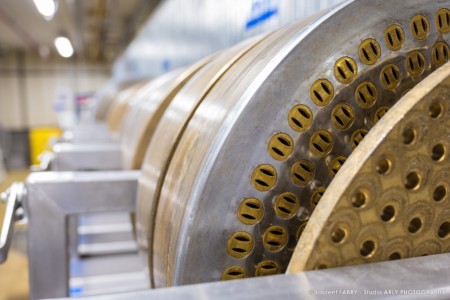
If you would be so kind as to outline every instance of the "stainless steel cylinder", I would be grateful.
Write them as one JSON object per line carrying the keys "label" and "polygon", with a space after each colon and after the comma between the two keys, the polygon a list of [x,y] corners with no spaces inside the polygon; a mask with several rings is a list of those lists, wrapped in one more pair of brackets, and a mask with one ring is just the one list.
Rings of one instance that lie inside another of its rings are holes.
{"label": "stainless steel cylinder", "polygon": [[207,58],[184,70],[176,70],[152,81],[142,88],[139,95],[135,95],[141,100],[131,107],[124,122],[124,127],[121,131],[121,146],[123,158],[122,161],[125,169],[140,169],[147,148],[157,126],[164,113],[176,94],[193,75],[206,63],[211,59]]}
{"label": "stainless steel cylinder", "polygon": [[[251,49],[226,71],[208,92],[185,128],[171,159],[162,185],[155,219],[149,221],[154,223],[153,245],[148,245],[152,260],[151,269],[156,287],[272,274],[284,272],[306,221],[326,188],[347,158],[367,133],[400,97],[448,59],[448,30],[445,15],[450,1],[400,1],[362,0],[347,2],[315,18],[314,22],[290,25],[270,35]],[[145,201],[144,194],[139,201]]]}

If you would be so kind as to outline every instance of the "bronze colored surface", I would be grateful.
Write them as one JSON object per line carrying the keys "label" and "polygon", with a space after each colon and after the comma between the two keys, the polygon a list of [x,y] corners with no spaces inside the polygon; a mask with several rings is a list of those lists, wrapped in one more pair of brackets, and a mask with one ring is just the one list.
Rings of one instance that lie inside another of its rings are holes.
{"label": "bronze colored surface", "polygon": [[415,87],[398,102],[375,126],[352,154],[331,183],[315,209],[298,243],[287,272],[291,273],[307,270],[328,268],[441,253],[450,251],[450,198],[448,193],[450,186],[450,161],[448,156],[450,128],[450,64],[446,64]]}
{"label": "bronze colored surface", "polygon": [[[338,13],[326,15],[331,18],[325,22],[304,27],[298,25],[280,37],[270,36],[250,51],[224,74],[216,86],[210,91],[189,122],[170,163],[161,192],[155,224],[155,237],[153,247],[155,286],[186,284],[216,280],[231,267],[242,267],[247,276],[254,276],[260,262],[270,260],[276,262],[281,272],[285,271],[297,241],[321,194],[343,166],[346,159],[369,131],[402,95],[435,70],[431,63],[431,49],[442,37],[434,26],[423,41],[416,40],[409,30],[405,30],[401,50],[391,51],[381,41],[387,28],[395,22],[408,29],[412,17],[421,12],[430,19],[444,3],[412,1],[405,7],[404,3],[394,2],[389,4],[404,10],[399,14],[392,9],[388,15],[381,8],[382,0],[348,2]],[[264,207],[264,216],[252,226],[242,221],[242,215],[235,213],[245,199],[257,199]],[[254,247],[242,258],[231,255],[227,248],[229,237],[245,231],[253,237]],[[287,133],[295,144],[291,154],[279,161],[268,150],[274,134]],[[367,37],[379,42],[382,54],[374,65],[363,64],[358,58],[359,46]],[[274,252],[264,246],[263,235],[271,226],[281,226],[288,231],[289,241]],[[274,206],[275,199],[287,192],[293,193],[301,203],[295,218],[281,218],[278,211],[288,208],[280,205]],[[421,51],[426,59],[424,71],[419,76],[411,76],[406,69],[406,55],[413,50]],[[366,99],[367,107],[358,104],[355,91],[362,82],[371,82],[376,90]],[[350,115],[349,122],[341,119],[344,126],[338,129],[333,124],[333,118]],[[306,116],[296,109],[300,105],[306,105],[312,113]],[[301,131],[304,122],[312,118],[312,123],[305,131]],[[357,15],[364,29],[353,26]],[[350,8],[354,9],[351,19],[343,17]],[[352,109],[339,109],[332,115],[336,107],[341,108],[344,103]],[[371,243],[365,245],[366,255],[370,255]],[[329,42],[329,47],[322,47],[324,39]],[[333,38],[338,33],[346,37],[339,39]],[[341,82],[334,72],[337,65],[342,68],[336,72]],[[337,22],[341,26],[335,31]],[[359,206],[360,198],[354,202]]]}
{"label": "bronze colored surface", "polygon": [[95,120],[98,121],[106,121],[109,112],[111,108],[111,105],[115,97],[117,92],[115,87],[111,87],[103,94],[99,96],[101,97],[98,101],[97,107],[95,113]]}
{"label": "bronze colored surface", "polygon": [[391,24],[385,31],[384,37],[385,43],[386,45],[389,50],[394,51],[400,50],[405,42],[405,34],[403,29],[400,25],[396,24]]}
{"label": "bronze colored surface", "polygon": [[[350,57],[342,57],[336,61],[334,68],[334,74],[337,80],[341,83],[346,84],[350,84],[354,80],[356,76],[358,71],[356,63],[354,59]],[[365,63],[368,61],[364,61]]]}
{"label": "bronze colored surface", "polygon": [[143,166],[143,175],[139,183],[138,199],[137,232],[138,242],[141,250],[144,251],[143,257],[148,259],[151,280],[153,285],[153,253],[152,248],[155,225],[156,212],[158,208],[161,188],[164,181],[168,166],[182,134],[187,124],[197,108],[209,91],[229,68],[256,43],[263,37],[257,37],[257,38],[247,41],[216,55],[214,60],[210,63],[204,66],[186,85],[176,96],[167,109],[154,133],[155,138],[150,142]]}
{"label": "bronze colored surface", "polygon": [[137,106],[137,111],[135,114],[131,113],[135,121],[132,123],[131,127],[125,130],[128,134],[124,133],[121,143],[122,147],[123,161],[124,167],[128,169],[140,169],[147,149],[155,131],[165,111],[173,99],[180,90],[199,69],[209,62],[212,57],[209,57],[202,60],[183,71],[177,70],[163,76],[150,82],[148,88],[150,90],[144,100],[140,101]]}
{"label": "bronze colored surface", "polygon": [[145,82],[141,82],[135,84],[120,91],[113,100],[110,107],[107,119],[108,127],[112,132],[116,132],[119,130],[129,103],[136,95],[139,92],[140,88],[144,86]]}

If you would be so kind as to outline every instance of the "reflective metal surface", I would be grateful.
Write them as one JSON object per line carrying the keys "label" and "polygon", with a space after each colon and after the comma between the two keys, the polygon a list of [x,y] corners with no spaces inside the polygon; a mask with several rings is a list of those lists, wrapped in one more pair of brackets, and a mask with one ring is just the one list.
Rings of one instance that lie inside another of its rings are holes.
{"label": "reflective metal surface", "polygon": [[123,165],[125,169],[140,169],[147,147],[162,116],[176,94],[193,75],[205,64],[212,58],[208,57],[185,70],[179,70],[173,71],[152,81],[143,88],[137,96],[142,100],[137,103],[131,109],[123,123],[125,127],[121,131],[121,141],[123,157]]}
{"label": "reflective metal surface", "polygon": [[127,111],[128,104],[136,95],[143,86],[149,82],[143,81],[121,90],[117,94],[114,98],[111,104],[108,114],[107,122],[110,130],[114,132],[118,131],[123,119],[126,109]]}
{"label": "reflective metal surface", "polygon": [[[8,190],[8,191],[1,195],[2,199],[0,200],[4,200],[6,204],[5,214],[3,218],[0,234],[0,264],[6,261],[11,244],[14,232],[14,221],[19,220],[23,218],[22,198],[23,192],[23,183],[13,183],[13,184]],[[19,215],[19,208],[21,213]]]}
{"label": "reflective metal surface", "polygon": [[82,297],[109,294],[140,291],[148,289],[149,285],[140,257],[134,253],[127,253],[129,254],[111,255],[73,259],[70,264],[71,265],[69,285],[69,293],[70,297]]}
{"label": "reflective metal surface", "polygon": [[53,157],[51,163],[52,171],[68,171],[117,170],[122,169],[121,159],[122,157],[120,145],[113,143],[98,143],[92,142],[88,144],[84,143],[80,144],[76,143],[59,143],[53,146]]}
{"label": "reflective metal surface", "polygon": [[97,142],[112,143],[117,140],[117,136],[113,136],[109,130],[107,124],[103,123],[89,123],[85,124],[80,124],[76,127],[72,129],[64,131],[62,138],[58,142],[84,143],[90,143],[95,140]]}
{"label": "reflective metal surface", "polygon": [[[100,157],[116,165],[121,161],[125,169],[140,169],[145,156],[137,203],[137,237],[147,265],[152,286],[160,287],[273,275],[285,272],[291,260],[290,272],[422,255],[449,251],[448,186],[445,160],[448,144],[447,124],[440,119],[448,109],[444,96],[430,97],[422,103],[421,112],[427,112],[432,121],[419,114],[401,115],[407,110],[391,109],[402,97],[406,101],[421,93],[419,83],[449,61],[450,1],[351,0],[302,22],[297,22],[203,60],[184,71],[174,71],[134,89],[121,92],[110,114],[111,122],[120,120],[120,153],[117,145],[105,144],[98,148],[115,150]],[[46,297],[67,294],[69,280],[66,263],[58,264],[67,258],[67,216],[76,214],[102,212],[106,210],[133,211],[138,173],[52,173],[30,176],[27,185],[28,197],[26,202],[30,220],[30,266],[32,297]],[[257,280],[217,284],[225,289],[258,289],[258,284],[247,288],[247,283],[260,282],[269,286],[288,282],[283,290],[289,296],[290,275]],[[384,143],[396,123],[400,126],[388,147]],[[40,272],[56,261],[58,266],[43,277]],[[320,280],[330,281],[326,274],[338,274],[331,270],[320,274]],[[370,265],[348,270],[372,270]],[[291,257],[299,240],[298,251],[292,262]],[[434,200],[433,205],[425,204],[427,197]],[[100,160],[90,152],[87,159]],[[237,295],[235,290],[229,293],[221,291],[223,295]],[[387,284],[384,276],[376,284]],[[378,146],[389,152],[378,153]],[[207,287],[205,293],[214,293]]]}
{"label": "reflective metal surface", "polygon": [[[147,145],[142,142],[145,136],[145,131],[153,116],[157,111],[159,107],[164,101],[164,94],[169,91],[172,83],[181,73],[181,70],[177,70],[160,77],[151,81],[138,92],[137,96],[138,102],[128,110],[120,130],[121,147],[123,155],[123,166],[129,169],[140,168],[142,157]],[[138,152],[141,153],[138,160]],[[164,111],[164,107],[162,107],[162,112]]]}
{"label": "reflective metal surface", "polygon": [[289,265],[288,272],[297,272],[305,270],[319,269],[428,255],[450,251],[450,204],[448,194],[450,183],[450,162],[448,158],[450,118],[450,64],[446,64],[406,94],[379,122],[368,134],[346,162],[326,191],[308,222]]}
{"label": "reflective metal surface", "polygon": [[154,222],[160,194],[161,186],[164,181],[168,165],[177,146],[179,140],[187,124],[204,97],[220,78],[233,64],[256,44],[260,42],[263,38],[259,37],[233,47],[217,55],[213,61],[202,68],[197,73],[175,97],[167,109],[160,122],[149,145],[143,165],[143,175],[140,181],[137,206],[137,234],[138,242],[145,252],[144,257],[148,255],[149,261],[149,269],[152,270],[152,251],[149,252],[148,245],[153,245],[153,240]]}
{"label": "reflective metal surface", "polygon": [[106,120],[109,111],[113,100],[118,91],[118,87],[113,81],[109,81],[106,85],[101,88],[96,94],[95,115],[91,118],[97,121],[102,122]]}
{"label": "reflective metal surface", "polygon": [[[444,54],[433,60],[433,53],[439,50],[446,37],[431,21],[429,27],[414,26],[415,15],[434,20],[438,10],[450,2],[396,1],[389,2],[361,0],[348,2],[326,13],[311,23],[290,25],[268,37],[249,51],[221,77],[202,102],[187,126],[170,163],[162,188],[155,224],[153,250],[153,274],[156,287],[219,280],[233,274],[236,278],[284,272],[300,235],[315,205],[339,169],[364,136],[402,95],[448,59]],[[257,199],[262,207],[249,203],[248,208],[264,210],[259,222],[252,224],[242,219],[252,220],[254,211],[238,214],[240,205],[249,199]]]}
{"label": "reflective metal surface", "polygon": [[[179,185],[190,187],[196,176],[205,176],[193,172],[197,166],[193,155],[197,156],[200,160],[203,156],[201,150],[205,145],[210,143],[218,133],[215,129],[209,127],[210,123],[203,119],[197,126],[202,127],[204,131],[208,131],[198,143],[196,138],[190,138],[186,144],[184,139],[197,115],[202,111],[205,115],[203,117],[214,119],[217,114],[222,115],[227,113],[225,104],[232,99],[233,89],[226,89],[229,97],[220,99],[222,103],[217,105],[214,109],[204,111],[202,108],[213,92],[220,87],[223,92],[223,86],[218,83],[207,95],[191,120],[184,134],[179,143],[169,167],[162,190],[157,214],[155,232],[155,241],[157,241],[153,246],[153,267],[155,286],[165,286],[165,276],[171,276],[171,268],[166,269],[167,260],[173,261],[173,253],[177,251],[175,244],[169,245],[178,239],[180,233],[179,229],[181,218],[186,210],[186,203],[183,202],[183,198],[169,193],[175,193],[175,188],[171,187],[170,184]],[[267,49],[271,42],[282,39],[286,31],[290,31],[286,30],[277,34],[272,34],[253,48],[224,74],[220,79],[220,82],[234,79],[234,77],[243,70],[237,66],[244,60],[247,65],[251,65],[252,61],[247,55],[257,56],[263,49]],[[177,181],[183,174],[189,174],[183,180]],[[170,218],[170,222],[158,221]],[[236,70],[233,76],[229,75],[232,70]],[[174,167],[174,162],[178,162],[178,166]],[[214,247],[214,245],[207,245],[207,247]],[[292,33],[295,29],[289,28]],[[178,151],[183,154],[177,155]],[[217,213],[221,208],[217,208]]]}
{"label": "reflective metal surface", "polygon": [[26,193],[23,201],[28,219],[28,245],[30,288],[30,298],[34,299],[69,296],[69,294],[68,217],[89,213],[116,212],[130,212],[135,210],[135,203],[138,178],[141,172],[135,171],[124,171],[122,172],[41,172],[33,173],[28,177],[25,185]]}
{"label": "reflective metal surface", "polygon": [[450,269],[446,266],[450,265],[450,254],[442,254],[395,261],[316,271],[312,271],[288,275],[280,275],[232,281],[200,284],[130,293],[85,298],[91,300],[109,299],[114,300],[137,299],[173,300],[180,299],[216,299],[220,300],[237,299],[253,300],[260,299],[266,300],[277,299],[421,299],[448,299],[450,292],[450,286],[448,280],[450,276]]}

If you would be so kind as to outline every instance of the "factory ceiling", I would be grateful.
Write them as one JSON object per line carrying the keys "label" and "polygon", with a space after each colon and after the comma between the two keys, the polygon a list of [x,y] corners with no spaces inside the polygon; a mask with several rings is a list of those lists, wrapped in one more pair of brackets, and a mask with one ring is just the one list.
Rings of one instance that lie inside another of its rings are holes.
{"label": "factory ceiling", "polygon": [[55,37],[64,36],[70,39],[77,57],[83,59],[96,62],[111,62],[124,50],[140,27],[148,18],[160,0],[55,0],[57,8],[56,12],[51,20],[47,20],[39,13],[34,0],[0,0],[0,55],[6,52],[19,50],[38,54],[44,58],[56,52],[54,45]]}

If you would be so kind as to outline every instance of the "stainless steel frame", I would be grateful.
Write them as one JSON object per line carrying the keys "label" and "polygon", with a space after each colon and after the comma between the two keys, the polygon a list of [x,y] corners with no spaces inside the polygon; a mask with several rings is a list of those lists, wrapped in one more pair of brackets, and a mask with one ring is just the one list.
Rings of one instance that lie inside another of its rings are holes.
{"label": "stainless steel frame", "polygon": [[79,144],[64,143],[59,143],[53,146],[53,158],[51,162],[51,170],[56,171],[83,171],[96,170],[101,171],[114,170],[118,170],[122,169],[122,157],[120,144],[112,143]]}
{"label": "stainless steel frame", "polygon": [[62,142],[83,143],[89,143],[93,141],[102,142],[114,142],[115,140],[106,123],[94,123],[90,124],[85,124],[79,125],[75,128],[65,131],[61,140]]}
{"label": "stainless steel frame", "polygon": [[14,233],[14,221],[19,220],[23,218],[23,209],[21,208],[23,191],[23,183],[13,183],[7,191],[1,195],[2,200],[6,202],[6,209],[0,234],[0,263],[6,261],[9,249],[11,245],[13,233]]}
{"label": "stainless steel frame", "polygon": [[379,263],[370,264],[316,271],[312,271],[290,275],[280,275],[222,282],[218,282],[152,290],[95,297],[89,297],[84,299],[98,300],[105,299],[111,300],[146,299],[160,300],[191,299],[213,299],[218,300],[239,299],[244,300],[256,299],[261,300],[284,299],[419,299],[448,299],[450,295],[450,267],[450,254],[443,254]]}
{"label": "stainless steel frame", "polygon": [[32,173],[25,182],[26,194],[23,201],[28,219],[28,252],[30,260],[29,265],[30,287],[30,298],[34,299],[39,298],[64,297],[69,295],[69,253],[68,248],[69,242],[67,233],[68,229],[68,217],[88,213],[115,212],[131,212],[135,210],[135,204],[138,179],[140,175],[140,171],[124,171],[120,172],[81,172],[77,173],[67,172],[52,172]]}

